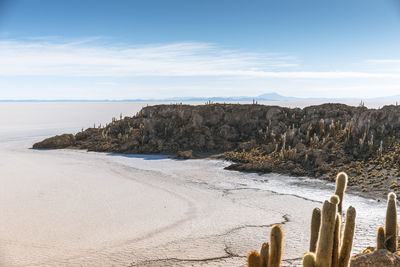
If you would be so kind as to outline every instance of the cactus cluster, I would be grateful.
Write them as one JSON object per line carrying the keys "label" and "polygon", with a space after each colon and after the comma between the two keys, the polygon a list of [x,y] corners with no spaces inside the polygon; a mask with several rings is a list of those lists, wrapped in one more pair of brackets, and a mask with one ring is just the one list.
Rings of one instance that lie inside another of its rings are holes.
{"label": "cactus cluster", "polygon": [[283,230],[281,226],[277,224],[277,225],[272,226],[270,233],[270,243],[263,243],[260,253],[254,251],[249,253],[247,258],[248,260],[248,267],[280,267],[281,265],[283,250]]}
{"label": "cactus cluster", "polygon": [[[342,203],[347,185],[348,177],[346,173],[342,172],[336,176],[336,187],[335,194],[331,196],[330,200],[325,201],[321,211],[318,207],[313,210],[311,222],[311,234],[309,252],[303,256],[303,267],[348,267],[352,248],[355,225],[356,210],[350,206],[347,211],[343,234],[342,233],[342,223],[343,207]],[[248,267],[279,267],[281,263],[283,246],[283,231],[281,225],[274,225],[271,230],[270,243],[263,243],[260,253],[253,251],[248,256]]]}
{"label": "cactus cluster", "polygon": [[[348,178],[347,173],[341,172],[336,177],[336,189],[334,194],[327,200],[323,204],[322,209],[316,208],[312,211],[311,226],[311,232],[309,248],[309,252],[305,253],[302,260],[303,267],[349,267],[352,261],[360,261],[356,256],[351,257],[355,227],[356,212],[355,208],[350,206],[344,214],[343,209],[343,204],[344,194],[347,186]],[[374,262],[373,252],[384,249],[394,255],[398,255],[398,230],[396,198],[396,193],[389,193],[387,202],[386,217],[385,225],[378,228],[376,240],[376,248],[371,247],[363,251],[362,256],[371,253],[372,257],[367,259],[368,263]],[[280,225],[274,225],[271,230],[270,243],[263,243],[260,253],[253,251],[248,256],[248,267],[278,267],[281,265],[283,245],[283,231]],[[371,265],[365,266],[385,266],[387,265]],[[344,217],[344,224],[342,219]]]}
{"label": "cactus cluster", "polygon": [[311,222],[311,232],[309,252],[304,255],[303,260],[303,267],[346,267],[349,265],[352,246],[354,233],[356,212],[353,207],[349,207],[346,214],[346,220],[342,236],[342,206],[344,194],[347,184],[348,179],[347,174],[340,172],[336,178],[336,187],[335,194],[331,196],[330,201],[326,200],[323,204],[322,211],[316,208],[313,211]]}

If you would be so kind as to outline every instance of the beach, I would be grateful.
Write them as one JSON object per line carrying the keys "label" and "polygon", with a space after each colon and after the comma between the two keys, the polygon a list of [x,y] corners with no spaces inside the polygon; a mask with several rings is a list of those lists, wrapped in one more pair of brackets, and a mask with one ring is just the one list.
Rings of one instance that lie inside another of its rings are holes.
{"label": "beach", "polygon": [[[213,159],[179,160],[170,158],[166,155],[128,155],[88,152],[80,150],[31,150],[32,144],[51,135],[67,132],[77,132],[81,129],[100,123],[104,124],[120,114],[131,116],[148,103],[20,103],[10,104],[2,104],[1,123],[5,125],[0,134],[0,207],[2,211],[0,223],[0,247],[1,265],[8,266],[245,266],[247,252],[260,249],[262,242],[268,242],[270,226],[277,223],[282,224],[284,231],[284,257],[283,266],[298,266],[303,253],[308,250],[309,230],[312,209],[321,205],[333,192],[333,184],[308,178],[294,178],[270,174],[245,173],[223,170],[230,163]],[[357,210],[357,227],[353,252],[359,252],[367,246],[374,244],[375,229],[384,223],[385,203],[350,194],[345,197],[344,207],[355,206]],[[52,104],[60,107],[54,111]],[[370,219],[371,212],[377,215]]]}

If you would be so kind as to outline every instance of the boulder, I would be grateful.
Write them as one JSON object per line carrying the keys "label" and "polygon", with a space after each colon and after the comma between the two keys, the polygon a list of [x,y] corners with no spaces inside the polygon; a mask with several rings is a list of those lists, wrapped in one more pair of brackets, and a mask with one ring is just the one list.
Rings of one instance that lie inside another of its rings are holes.
{"label": "boulder", "polygon": [[59,149],[69,147],[74,145],[75,143],[75,139],[74,135],[70,134],[62,134],[64,135],[59,135],[49,138],[46,139],[40,142],[34,144],[33,147],[35,149]]}
{"label": "boulder", "polygon": [[185,151],[178,151],[178,153],[177,158],[180,159],[193,159],[195,158],[193,154],[193,151],[192,150],[189,150]]}

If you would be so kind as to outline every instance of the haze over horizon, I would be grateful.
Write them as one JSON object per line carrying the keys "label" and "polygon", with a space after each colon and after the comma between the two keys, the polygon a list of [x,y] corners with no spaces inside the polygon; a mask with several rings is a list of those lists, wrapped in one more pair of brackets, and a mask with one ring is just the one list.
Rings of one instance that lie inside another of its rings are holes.
{"label": "haze over horizon", "polygon": [[0,0],[0,99],[159,99],[175,97],[218,97],[255,96],[265,93],[276,92],[284,96],[328,98],[370,98],[397,95],[400,91],[400,8],[396,0],[377,1],[371,0],[336,1],[332,2],[314,0],[298,1],[230,1],[226,0],[214,1],[155,0],[149,1],[80,1],[20,0],[12,1]]}

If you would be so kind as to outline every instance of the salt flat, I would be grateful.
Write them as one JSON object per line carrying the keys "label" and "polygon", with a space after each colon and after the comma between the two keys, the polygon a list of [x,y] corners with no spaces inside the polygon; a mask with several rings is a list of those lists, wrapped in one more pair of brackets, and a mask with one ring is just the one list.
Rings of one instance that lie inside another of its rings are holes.
{"label": "salt flat", "polygon": [[[0,130],[0,266],[245,266],[245,255],[251,250],[258,250],[263,242],[267,241],[271,224],[282,223],[285,232],[284,253],[284,266],[298,266],[299,260],[308,247],[311,211],[332,194],[333,185],[309,179],[228,171],[222,169],[230,163],[214,160],[173,160],[166,156],[132,155],[121,155],[68,150],[29,150],[34,142],[58,133],[79,131],[81,127],[89,127],[95,123],[105,123],[121,113],[133,116],[145,103],[64,103],[55,110],[53,104],[19,104],[0,106],[2,113],[0,121],[5,127]],[[345,198],[345,207],[352,204],[358,210],[354,252],[374,243],[376,228],[384,223],[384,203],[347,194]],[[19,116],[14,121],[12,116]]]}
{"label": "salt flat", "polygon": [[0,237],[2,259],[4,266],[77,266],[81,265],[88,266],[171,265],[200,265],[206,263],[213,265],[225,264],[235,266],[242,265],[246,262],[244,257],[249,250],[258,248],[268,238],[269,225],[283,222],[286,236],[291,241],[285,249],[285,259],[301,258],[302,249],[308,243],[308,215],[316,203],[293,196],[283,195],[242,186],[223,171],[220,163],[208,160],[179,161],[156,156],[132,157],[64,150],[49,150],[39,151],[27,149],[28,142],[10,142],[1,147],[0,187],[0,207],[2,214]]}

